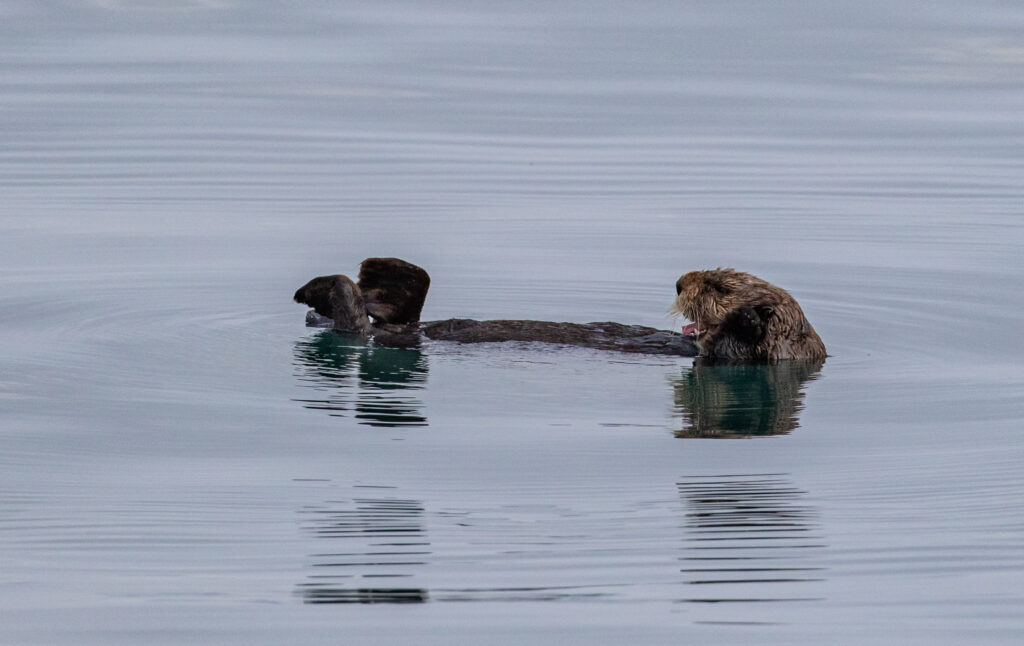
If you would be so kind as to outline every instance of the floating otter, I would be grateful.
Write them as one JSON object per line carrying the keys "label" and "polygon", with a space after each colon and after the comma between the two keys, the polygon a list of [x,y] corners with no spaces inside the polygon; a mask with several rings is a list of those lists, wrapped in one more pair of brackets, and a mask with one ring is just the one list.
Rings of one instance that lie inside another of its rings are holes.
{"label": "floating otter", "polygon": [[695,356],[733,360],[772,361],[780,359],[825,358],[824,347],[794,300],[786,292],[748,274],[726,270],[689,273],[677,282],[676,311],[698,322],[684,327],[681,333],[640,326],[606,322],[581,324],[575,323],[520,320],[477,321],[465,318],[420,323],[419,319],[431,279],[421,267],[396,258],[370,258],[362,262],[357,284],[343,274],[315,278],[295,292],[294,300],[314,308],[307,316],[308,325],[332,327],[340,333],[370,338],[379,345],[406,347],[417,346],[421,333],[431,339],[466,343],[516,341],[553,343],[635,353]]}
{"label": "floating otter", "polygon": [[788,359],[823,359],[827,356],[825,346],[794,298],[784,290],[750,274],[730,269],[719,269],[689,272],[680,277],[676,284],[677,295],[673,309],[695,323],[683,327],[683,333],[692,336],[703,357],[733,361],[771,362]]}

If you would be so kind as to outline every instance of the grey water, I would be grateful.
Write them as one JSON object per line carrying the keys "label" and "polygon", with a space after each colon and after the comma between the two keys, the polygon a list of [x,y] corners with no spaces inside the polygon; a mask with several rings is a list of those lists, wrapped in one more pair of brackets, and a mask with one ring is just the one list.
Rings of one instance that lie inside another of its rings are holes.
{"label": "grey water", "polygon": [[[1015,644],[1024,639],[1024,106],[1024,7],[1015,2],[374,2],[10,0],[0,13],[0,644],[355,643],[788,643]],[[306,326],[293,291],[314,275],[357,272],[362,258],[395,255],[425,267],[433,280],[423,317],[524,318],[679,326],[667,313],[680,273],[726,265],[760,275],[794,294],[830,350],[824,365],[702,366],[690,359],[511,344],[464,346],[432,341],[413,351],[366,346]]]}

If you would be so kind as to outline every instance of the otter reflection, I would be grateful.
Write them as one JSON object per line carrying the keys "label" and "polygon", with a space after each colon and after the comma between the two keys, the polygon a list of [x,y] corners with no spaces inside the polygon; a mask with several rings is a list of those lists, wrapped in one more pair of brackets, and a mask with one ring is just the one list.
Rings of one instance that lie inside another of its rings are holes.
{"label": "otter reflection", "polygon": [[693,587],[692,596],[681,600],[692,603],[807,601],[818,600],[824,567],[815,563],[825,545],[819,533],[818,511],[804,500],[806,493],[793,485],[784,474],[729,475],[717,476],[691,476],[682,478],[676,485],[687,508],[686,521],[687,537],[682,558],[684,582]]}
{"label": "otter reflection", "polygon": [[352,416],[361,424],[380,427],[426,426],[428,421],[422,412],[423,403],[410,392],[423,388],[428,370],[426,359],[418,349],[369,346],[345,337],[331,330],[325,330],[296,343],[294,352],[296,373],[300,382],[321,394],[318,398],[296,399],[308,408],[328,411],[333,416]]}
{"label": "otter reflection", "polygon": [[697,359],[689,371],[673,383],[675,410],[683,417],[685,428],[675,432],[676,437],[703,437],[732,438],[784,434],[798,427],[798,414],[803,408],[804,385],[818,377],[824,360],[787,361],[770,364],[723,364]]}
{"label": "otter reflection", "polygon": [[[319,550],[310,556],[313,571],[304,583],[299,583],[298,592],[306,604],[330,604],[421,603],[428,600],[427,589],[416,584],[416,572],[421,570],[431,552],[422,522],[423,504],[416,500],[377,496],[335,501],[302,509],[304,528],[318,539],[326,540],[327,551]],[[400,585],[386,584],[401,581]]]}

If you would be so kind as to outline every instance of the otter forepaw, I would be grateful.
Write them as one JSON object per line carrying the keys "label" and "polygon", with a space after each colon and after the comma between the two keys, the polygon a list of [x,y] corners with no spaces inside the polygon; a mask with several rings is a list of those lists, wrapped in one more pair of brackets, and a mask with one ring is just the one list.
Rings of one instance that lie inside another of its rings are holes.
{"label": "otter forepaw", "polygon": [[720,327],[720,334],[730,336],[743,343],[753,346],[759,344],[765,335],[767,327],[767,312],[760,312],[760,308],[749,306],[742,306],[728,313]]}

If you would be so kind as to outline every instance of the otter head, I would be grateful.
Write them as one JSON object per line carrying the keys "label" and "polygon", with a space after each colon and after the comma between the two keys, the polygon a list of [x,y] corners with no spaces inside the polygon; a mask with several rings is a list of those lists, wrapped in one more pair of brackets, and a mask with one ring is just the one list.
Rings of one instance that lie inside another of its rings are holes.
{"label": "otter head", "polygon": [[827,356],[825,347],[793,297],[784,290],[753,275],[731,269],[718,269],[686,273],[676,283],[677,296],[672,310],[694,322],[681,328],[684,335],[692,336],[703,356],[732,360],[777,361],[783,359],[823,359]]}
{"label": "otter head", "polygon": [[683,335],[693,335],[698,342],[717,331],[728,315],[749,301],[749,286],[752,276],[730,269],[719,268],[714,270],[694,271],[683,275],[676,282],[676,297],[672,310],[694,322],[683,327]]}

